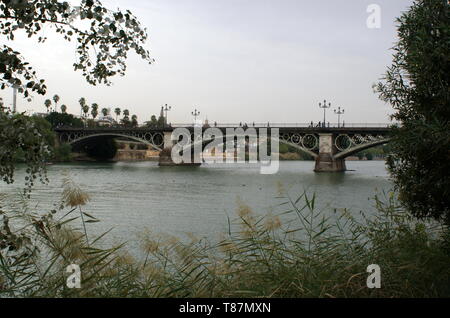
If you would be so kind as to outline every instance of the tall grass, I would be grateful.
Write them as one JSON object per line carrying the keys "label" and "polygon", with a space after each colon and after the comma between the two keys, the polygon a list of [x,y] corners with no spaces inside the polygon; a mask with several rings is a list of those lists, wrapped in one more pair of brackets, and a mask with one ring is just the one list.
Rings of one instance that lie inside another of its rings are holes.
{"label": "tall grass", "polygon": [[[296,199],[286,195],[280,195],[282,214],[259,216],[241,201],[235,220],[229,220],[229,228],[218,244],[192,236],[188,242],[169,236],[142,234],[140,239],[143,256],[140,260],[129,254],[123,245],[109,249],[99,248],[99,244],[108,233],[89,240],[85,222],[98,222],[94,217],[83,212],[82,207],[90,197],[66,179],[62,199],[55,210],[45,214],[30,212],[24,198],[22,209],[0,210],[0,297],[295,297],[450,297],[450,254],[445,246],[447,231],[438,225],[428,224],[414,220],[398,205],[393,194],[373,198],[379,212],[376,216],[355,218],[346,210],[327,216],[316,209],[317,196],[304,193]],[[80,265],[82,272],[82,289],[68,289],[66,267],[72,264]],[[382,289],[369,289],[366,284],[368,275],[366,269],[371,263],[381,266]]]}

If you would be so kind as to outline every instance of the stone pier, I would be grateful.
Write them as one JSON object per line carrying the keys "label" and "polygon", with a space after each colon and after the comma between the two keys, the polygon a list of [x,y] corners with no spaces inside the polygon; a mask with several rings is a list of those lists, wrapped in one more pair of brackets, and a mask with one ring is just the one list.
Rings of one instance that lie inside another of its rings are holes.
{"label": "stone pier", "polygon": [[159,156],[159,166],[175,166],[177,165],[173,162],[171,154],[172,150],[173,142],[171,138],[172,134],[171,132],[164,132],[164,148],[161,152]]}
{"label": "stone pier", "polygon": [[319,155],[316,159],[315,172],[344,172],[347,170],[346,167],[345,159],[335,159],[334,156],[337,152],[337,150],[334,144],[334,140],[335,136],[332,134],[326,134],[324,133],[319,135]]}
{"label": "stone pier", "polygon": [[174,141],[172,141],[172,133],[170,132],[164,132],[164,148],[161,152],[159,156],[159,166],[163,167],[178,166],[193,166],[191,167],[201,166],[201,163],[194,163],[193,159],[191,163],[180,163],[178,164],[172,161],[172,150],[174,143]]}

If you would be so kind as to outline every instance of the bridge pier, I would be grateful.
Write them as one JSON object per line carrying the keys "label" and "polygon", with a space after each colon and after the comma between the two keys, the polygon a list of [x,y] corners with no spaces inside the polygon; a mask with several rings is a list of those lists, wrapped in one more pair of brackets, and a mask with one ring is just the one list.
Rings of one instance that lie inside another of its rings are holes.
{"label": "bridge pier", "polygon": [[335,135],[330,133],[320,133],[319,136],[319,155],[316,159],[315,172],[344,172],[347,170],[346,167],[345,159],[338,159],[334,158],[334,154],[338,151],[337,150],[334,144],[335,139]]}
{"label": "bridge pier", "polygon": [[320,154],[318,158],[316,160],[315,168],[314,172],[344,172],[347,170],[346,167],[345,159],[335,159],[331,156],[328,154]]}
{"label": "bridge pier", "polygon": [[181,162],[183,163],[175,163],[172,159],[172,147],[170,148],[164,148],[161,152],[159,156],[159,166],[164,167],[184,166],[187,167],[196,167],[201,166],[201,163],[195,163],[193,159],[191,160],[192,162],[187,163]]}
{"label": "bridge pier", "polygon": [[174,143],[172,139],[172,133],[170,132],[164,132],[164,148],[161,152],[159,156],[159,166],[163,167],[184,166],[192,166],[192,167],[201,165],[201,163],[195,163],[192,157],[192,163],[178,163],[180,164],[175,163],[172,159],[172,150]]}
{"label": "bridge pier", "polygon": [[172,148],[165,148],[160,152],[159,159],[159,166],[176,166],[171,157]]}
{"label": "bridge pier", "polygon": [[172,147],[174,143],[173,142],[171,138],[172,136],[171,132],[164,132],[164,149],[160,152],[159,159],[159,166],[176,166],[172,159]]}

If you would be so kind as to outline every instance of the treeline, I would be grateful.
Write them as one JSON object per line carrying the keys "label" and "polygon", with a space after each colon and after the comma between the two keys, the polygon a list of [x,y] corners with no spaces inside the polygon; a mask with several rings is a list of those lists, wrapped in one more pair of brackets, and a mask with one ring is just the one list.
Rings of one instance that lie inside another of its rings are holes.
{"label": "treeline", "polygon": [[[57,134],[53,131],[55,120],[55,116],[49,116],[45,118],[37,116],[32,116],[28,118],[34,123],[36,128],[39,132],[44,138],[49,151],[46,157],[46,162],[67,162],[72,161],[72,147],[68,144],[61,144],[57,143]],[[13,160],[18,163],[23,163],[27,161],[27,154],[25,150],[19,147],[15,151],[13,156]],[[11,119],[19,121],[24,117],[29,117],[22,114],[14,114]],[[73,120],[69,116],[74,116],[65,114],[69,120]],[[76,118],[74,118],[74,123],[76,123]]]}
{"label": "treeline", "polygon": [[314,158],[308,154],[296,148],[289,145],[280,143],[279,147],[280,159],[283,160],[297,160],[310,161],[314,160]]}
{"label": "treeline", "polygon": [[388,145],[382,145],[384,146],[380,146],[369,149],[361,152],[355,155],[361,160],[365,160],[364,159],[368,160],[383,159],[387,158],[387,157],[391,151],[391,147]]}

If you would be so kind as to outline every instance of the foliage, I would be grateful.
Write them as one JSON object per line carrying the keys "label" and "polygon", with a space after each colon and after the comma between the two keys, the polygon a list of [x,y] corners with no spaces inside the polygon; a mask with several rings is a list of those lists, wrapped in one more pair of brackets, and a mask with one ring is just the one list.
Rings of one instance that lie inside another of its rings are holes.
{"label": "foliage", "polygon": [[137,150],[148,150],[149,148],[150,147],[146,144],[143,144],[141,143],[137,145]]}
{"label": "foliage", "polygon": [[[14,182],[14,171],[16,160],[18,155],[23,156],[25,162],[27,166],[26,186],[29,190],[37,179],[43,182],[47,181],[44,163],[48,160],[51,154],[49,143],[54,141],[49,139],[49,135],[45,133],[50,125],[44,121],[40,121],[26,116],[22,114],[12,114],[8,112],[0,112],[0,176],[4,182],[9,184]],[[46,129],[42,128],[48,125]]]}
{"label": "foliage", "polygon": [[[37,116],[29,117],[35,125],[37,130],[39,131],[48,147],[48,155],[46,159],[48,161],[67,162],[72,160],[71,146],[67,144],[63,144],[57,147],[55,144],[56,135],[52,129],[51,123],[48,121],[48,117],[44,118]],[[19,148],[14,154],[13,163],[27,163],[26,153],[25,149]],[[61,115],[58,113],[51,113],[54,114]]]}
{"label": "foliage", "polygon": [[133,127],[137,127],[138,125],[138,120],[137,115],[133,115],[131,119],[131,126]]}
{"label": "foliage", "polygon": [[158,127],[163,127],[165,120],[164,122],[164,117],[162,120],[160,117],[159,121],[156,116],[157,115],[152,115],[150,121],[149,121],[145,123],[147,127],[155,128]]}
{"label": "foliage", "polygon": [[64,144],[62,144],[54,149],[53,159],[58,162],[68,162],[72,161],[73,157],[72,156],[72,146],[66,143]]}
{"label": "foliage", "polygon": [[37,116],[32,116],[31,119],[35,124],[37,128],[43,136],[47,144],[50,148],[54,147],[55,143],[55,134],[52,129],[51,123],[45,118],[44,118]]}
{"label": "foliage", "polygon": [[166,121],[165,117],[161,116],[158,119],[158,121],[157,126],[160,127],[164,127],[166,125]]}
{"label": "foliage", "polygon": [[123,110],[122,115],[123,113],[123,119],[121,120],[121,124],[126,127],[131,127],[132,123],[130,120],[129,115],[130,117],[130,113],[128,109],[124,109],[126,110]]}
{"label": "foliage", "polygon": [[48,112],[49,114],[50,110],[52,103],[50,99],[46,99],[44,103],[45,106],[47,110],[47,114]]}
{"label": "foliage", "polygon": [[[39,43],[46,42],[44,29],[48,26],[53,27],[66,41],[77,41],[76,58],[74,69],[79,70],[90,84],[95,85],[99,83],[109,84],[109,78],[118,74],[124,76],[126,69],[125,61],[128,53],[131,49],[149,63],[153,62],[143,45],[147,39],[147,32],[130,12],[112,11],[104,7],[100,1],[90,0],[82,0],[79,6],[73,6],[67,2],[63,2],[55,0],[17,1],[6,0],[1,2],[0,9],[0,25],[1,33],[9,40],[14,40],[17,32],[25,31],[29,38],[36,37]],[[0,73],[4,75],[0,78],[2,90],[8,85],[17,85],[26,98],[32,91],[43,95],[47,92],[44,80],[38,79],[36,73],[32,68],[22,57],[20,53],[5,45],[0,48]],[[79,23],[83,21],[88,23]]]}
{"label": "foliage", "polygon": [[84,105],[82,109],[83,113],[84,113],[84,117],[87,118],[88,116],[88,115],[90,108],[88,105]]}
{"label": "foliage", "polygon": [[[81,71],[87,82],[93,85],[101,83],[110,84],[109,79],[116,75],[124,75],[126,70],[125,60],[129,51],[133,51],[150,63],[154,62],[143,45],[147,38],[147,32],[136,19],[130,11],[111,11],[102,6],[101,1],[89,0],[82,0],[79,6],[73,6],[66,1],[48,0],[22,1],[2,0],[0,4],[0,32],[8,40],[13,41],[17,32],[25,32],[29,38],[37,37],[39,43],[46,42],[45,33],[50,26],[67,41],[75,40],[77,44],[74,67],[75,71]],[[1,109],[0,118],[0,178],[9,183],[13,182],[15,156],[21,151],[28,167],[27,186],[33,185],[35,180],[39,175],[44,181],[45,161],[49,155],[49,148],[40,132],[36,128],[33,120],[22,115],[12,117]],[[0,48],[0,88],[4,89],[9,86],[18,87],[18,92],[27,97],[34,92],[45,96],[47,88],[43,79],[39,79],[36,72],[24,59],[21,54],[10,47],[3,44]],[[80,104],[85,115],[89,112],[89,108],[86,104],[86,100],[82,97]],[[48,112],[51,106],[51,99],[45,102]],[[56,105],[60,98],[55,96],[54,100]]]}
{"label": "foliage", "polygon": [[397,127],[393,127],[392,154],[388,159],[388,164],[402,202],[418,218],[432,218],[443,221],[450,225],[450,207],[448,199],[450,195],[450,180],[449,176],[450,166],[450,92],[449,88],[450,68],[449,49],[450,26],[449,5],[447,0],[418,0],[413,3],[412,7],[399,18],[398,36],[399,40],[394,49],[393,65],[389,67],[382,83],[378,84],[378,90],[381,99],[391,104],[396,111],[393,118],[402,123]]}
{"label": "foliage", "polygon": [[280,143],[279,148],[280,155],[282,155],[281,158],[283,160],[314,160],[314,158],[308,154],[296,148],[286,144],[282,143]]}
{"label": "foliage", "polygon": [[356,154],[357,157],[361,160],[365,158],[368,160],[372,160],[375,158],[387,158],[387,157],[391,152],[391,145],[387,144],[389,145],[384,145],[368,149],[363,151]]}
{"label": "foliage", "polygon": [[[327,217],[316,209],[316,198],[305,193],[296,199],[284,195],[280,196],[280,215],[257,216],[246,204],[240,203],[236,220],[230,222],[229,230],[218,243],[192,236],[184,241],[172,236],[141,233],[140,240],[143,254],[141,258],[133,257],[123,245],[108,249],[100,248],[107,233],[88,241],[87,224],[100,221],[82,209],[90,197],[66,178],[63,185],[62,199],[55,210],[44,214],[31,213],[24,208],[11,213],[0,207],[0,220],[3,224],[0,228],[0,297],[220,297],[224,298],[257,297],[309,297],[448,297],[450,293],[450,271],[448,265],[450,257],[442,247],[442,232],[440,227],[415,221],[399,207],[393,195],[375,201],[380,214],[370,219],[360,216],[359,221],[346,210]],[[67,289],[66,266],[79,263],[82,273],[82,289]],[[367,267],[371,264],[378,264],[382,271],[382,289],[367,289]],[[29,224],[14,228],[13,223]],[[75,222],[82,225],[81,232]]]}
{"label": "foliage", "polygon": [[99,105],[97,103],[93,103],[91,106],[91,114],[93,119],[96,119],[97,115],[98,117],[99,111]]}
{"label": "foliage", "polygon": [[53,112],[49,114],[44,118],[52,125],[50,126],[54,129],[60,126],[70,126],[75,128],[79,128],[84,127],[83,121],[80,119],[76,117],[71,114],[63,113]]}
{"label": "foliage", "polygon": [[55,104],[55,110],[53,111],[57,112],[58,111],[57,107],[59,100],[60,102],[60,97],[58,95],[54,95],[53,98],[53,100]]}

